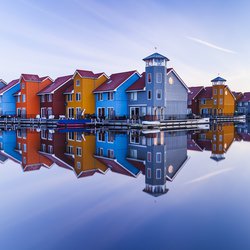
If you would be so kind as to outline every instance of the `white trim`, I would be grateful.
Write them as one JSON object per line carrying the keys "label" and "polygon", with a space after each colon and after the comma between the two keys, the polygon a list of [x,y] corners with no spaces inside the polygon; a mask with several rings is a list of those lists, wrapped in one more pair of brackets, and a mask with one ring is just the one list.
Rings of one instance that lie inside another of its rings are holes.
{"label": "white trim", "polygon": [[138,107],[147,106],[147,104],[132,104],[127,106],[134,106]]}
{"label": "white trim", "polygon": [[137,90],[139,89],[135,90],[137,89],[133,90],[126,90],[126,92],[142,92],[146,90],[146,87],[142,88],[144,89]]}
{"label": "white trim", "polygon": [[168,76],[172,71],[177,78],[183,85],[188,91],[189,93],[190,91],[188,87],[185,83],[180,77],[174,69],[173,68],[168,72],[167,73]]}
{"label": "white trim", "polygon": [[[6,92],[11,89],[15,86],[21,82],[17,82],[16,84],[12,85],[12,86],[1,93],[0,94],[1,95],[2,95]],[[8,86],[8,85],[9,84],[5,85]],[[4,88],[4,87],[3,86],[3,88]],[[21,93],[20,94],[21,96]]]}

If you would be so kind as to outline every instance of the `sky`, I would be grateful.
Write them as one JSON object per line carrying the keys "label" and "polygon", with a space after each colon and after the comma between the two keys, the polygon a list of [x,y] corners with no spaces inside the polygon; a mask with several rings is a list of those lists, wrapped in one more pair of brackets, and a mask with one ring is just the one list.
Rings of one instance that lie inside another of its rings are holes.
{"label": "sky", "polygon": [[109,75],[113,73],[136,69],[141,73],[145,68],[143,58],[157,51],[169,58],[168,67],[173,67],[188,86],[204,85],[209,87],[211,79],[219,75],[226,79],[231,89],[237,91],[250,91],[250,76],[249,72],[250,60],[250,33],[248,27],[250,23],[250,1],[197,1],[141,0],[135,1],[89,0],[17,0],[13,1],[5,0],[0,0],[0,11],[1,15],[0,28],[0,78],[8,82],[19,77],[21,73],[33,73],[41,76],[48,75],[54,79],[59,76],[73,74],[76,69],[84,69],[96,72],[104,72]]}

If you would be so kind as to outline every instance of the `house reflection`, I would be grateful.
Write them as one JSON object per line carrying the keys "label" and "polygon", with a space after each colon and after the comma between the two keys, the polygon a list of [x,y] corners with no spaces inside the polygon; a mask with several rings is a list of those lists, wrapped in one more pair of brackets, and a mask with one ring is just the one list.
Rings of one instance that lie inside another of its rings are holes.
{"label": "house reflection", "polygon": [[225,159],[225,154],[228,150],[232,144],[236,136],[234,124],[232,123],[218,123],[220,124],[215,124],[211,126],[210,130],[206,131],[200,131],[196,133],[189,134],[188,139],[188,149],[190,150],[201,151],[206,150],[204,151],[209,151],[212,153],[211,154],[210,158],[216,161],[220,161],[224,159]]}
{"label": "house reflection", "polygon": [[142,173],[145,175],[145,187],[143,191],[147,193],[156,197],[161,195],[167,193],[166,181],[172,181],[175,177],[179,171],[184,165],[188,158],[187,153],[187,136],[186,132],[175,132],[171,133],[162,131],[158,133],[145,135],[140,136],[139,132],[135,132],[130,134],[129,142],[128,147],[128,157],[127,159],[140,169],[143,169]]}

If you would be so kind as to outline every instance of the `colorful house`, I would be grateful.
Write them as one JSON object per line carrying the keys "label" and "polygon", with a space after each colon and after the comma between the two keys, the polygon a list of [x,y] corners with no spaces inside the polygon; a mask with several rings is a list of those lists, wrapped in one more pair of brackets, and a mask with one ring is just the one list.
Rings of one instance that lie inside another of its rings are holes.
{"label": "colorful house", "polygon": [[145,73],[142,74],[142,77],[127,89],[128,99],[128,111],[131,118],[136,118],[143,117],[150,120],[155,120],[186,117],[187,113],[187,104],[188,88],[183,81],[175,71],[174,69],[167,67],[168,58],[158,53],[155,53],[143,59],[146,64]]}
{"label": "colorful house", "polygon": [[156,197],[165,194],[168,190],[166,186],[166,181],[173,181],[177,174],[185,164],[188,160],[187,151],[187,136],[186,132],[169,133],[169,132],[162,131],[162,132],[155,134],[150,134],[142,136],[139,136],[139,133],[130,133],[128,146],[127,153],[127,159],[135,166],[144,165],[144,171],[141,172],[145,174],[145,187],[143,191],[151,195]]}
{"label": "colorful house", "polygon": [[72,167],[77,177],[77,178],[91,176],[95,174],[95,173],[104,174],[107,172],[108,168],[103,164],[97,160],[94,156],[95,151],[96,147],[96,139],[94,135],[83,134],[85,133],[82,133],[84,132],[71,130],[72,131],[67,132],[66,142],[67,142],[66,150],[65,155],[66,155],[72,158],[73,162],[73,166]]}
{"label": "colorful house", "polygon": [[0,115],[7,116],[11,116],[16,115],[16,98],[12,95],[15,93],[20,90],[20,86],[19,79],[18,79],[11,81],[11,82],[0,89]]}
{"label": "colorful house", "polygon": [[[211,81],[213,86],[204,88],[194,97],[195,98],[191,101],[198,102],[199,108],[199,114],[204,116],[209,115],[226,115],[233,116],[235,112],[235,105],[236,99],[234,95],[231,91],[229,87],[225,84],[226,80],[220,77],[217,77]],[[197,112],[197,106],[193,106],[192,113],[196,114]]]}
{"label": "colorful house", "polygon": [[93,90],[95,89],[103,83],[108,79],[107,75],[105,73],[101,73],[95,74],[91,71],[83,70],[76,70],[73,76],[73,82],[74,80],[73,86],[69,87],[64,93],[66,97],[66,116],[69,118],[81,118],[88,114],[95,114],[95,99],[93,94]]}
{"label": "colorful house", "polygon": [[65,97],[63,94],[69,87],[73,86],[73,82],[72,75],[67,75],[69,76],[65,76],[59,77],[53,82],[49,85],[40,91],[36,94],[40,97],[40,113],[42,118],[59,118],[60,115],[65,115],[66,111],[65,101]]}
{"label": "colorful house", "polygon": [[7,83],[2,79],[0,79],[0,89],[7,85]]}
{"label": "colorful house", "polygon": [[109,119],[113,119],[116,117],[126,117],[128,114],[127,105],[127,100],[126,89],[138,80],[140,79],[140,74],[136,71],[131,71],[127,72],[124,72],[112,74],[107,80],[93,91],[95,95],[96,107],[95,111],[98,117],[106,117]]}
{"label": "colorful house", "polygon": [[127,151],[128,138],[126,133],[116,134],[110,131],[108,132],[98,131],[96,135],[96,149],[95,158],[100,162],[110,169],[112,172],[132,177],[137,177],[141,171],[137,167],[132,164],[126,159]]}
{"label": "colorful house", "polygon": [[250,92],[246,92],[238,99],[237,106],[237,111],[239,114],[243,114],[248,115],[250,114]]}
{"label": "colorful house", "polygon": [[204,89],[204,87],[202,86],[199,86],[195,87],[189,87],[188,100],[188,114],[192,114],[199,115],[200,113],[199,105],[199,101],[198,101],[197,97]]}
{"label": "colorful house", "polygon": [[21,154],[22,160],[21,164],[22,168],[24,171],[28,171],[39,170],[41,167],[50,168],[53,162],[39,153],[40,147],[40,133],[36,131],[33,131],[29,129],[17,129],[16,132],[17,139],[16,150]]}
{"label": "colorful house", "polygon": [[23,118],[33,118],[38,117],[36,116],[40,114],[40,98],[37,94],[43,89],[47,86],[52,83],[53,80],[49,77],[48,76],[44,77],[39,77],[38,75],[26,74],[22,74],[20,78],[20,91],[14,94],[16,97],[16,110],[17,115],[22,117]]}

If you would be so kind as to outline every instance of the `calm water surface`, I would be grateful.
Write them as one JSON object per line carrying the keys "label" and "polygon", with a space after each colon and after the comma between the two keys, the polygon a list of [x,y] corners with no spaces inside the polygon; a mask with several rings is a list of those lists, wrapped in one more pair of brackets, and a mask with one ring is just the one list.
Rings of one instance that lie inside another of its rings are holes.
{"label": "calm water surface", "polygon": [[207,130],[187,132],[183,131],[145,134],[139,132],[85,131],[81,130],[67,131],[21,129],[14,131],[0,131],[0,198],[0,249],[238,249],[250,249],[250,165],[249,160],[250,150],[250,124],[241,124],[236,127],[232,124],[219,124]]}

